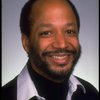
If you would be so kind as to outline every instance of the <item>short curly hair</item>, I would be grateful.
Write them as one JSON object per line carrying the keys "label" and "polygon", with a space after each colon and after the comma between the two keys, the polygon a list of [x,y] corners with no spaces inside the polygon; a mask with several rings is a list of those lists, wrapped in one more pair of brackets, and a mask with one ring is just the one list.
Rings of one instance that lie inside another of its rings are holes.
{"label": "short curly hair", "polygon": [[[30,34],[30,30],[31,22],[30,17],[31,11],[33,4],[37,2],[39,0],[28,0],[30,1],[26,2],[22,9],[20,16],[20,29],[21,33],[25,34],[28,38]],[[72,8],[77,20],[78,30],[80,29],[80,20],[79,15],[76,8],[73,3],[69,0],[64,0],[66,1],[70,4],[71,8]]]}

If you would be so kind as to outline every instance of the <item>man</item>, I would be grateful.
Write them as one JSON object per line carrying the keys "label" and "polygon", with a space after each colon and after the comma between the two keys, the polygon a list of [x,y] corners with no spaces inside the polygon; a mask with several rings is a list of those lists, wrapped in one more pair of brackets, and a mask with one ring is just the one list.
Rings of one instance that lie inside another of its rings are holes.
{"label": "man", "polygon": [[81,54],[81,47],[79,41],[79,36],[80,22],[78,14],[73,4],[68,0],[29,0],[25,5],[22,10],[21,14],[20,25],[22,36],[22,43],[24,48],[28,55],[29,59],[26,65],[20,74],[13,80],[4,86],[2,94],[3,100],[98,100],[98,93],[96,89],[89,83],[73,75],[72,74],[74,68]]}

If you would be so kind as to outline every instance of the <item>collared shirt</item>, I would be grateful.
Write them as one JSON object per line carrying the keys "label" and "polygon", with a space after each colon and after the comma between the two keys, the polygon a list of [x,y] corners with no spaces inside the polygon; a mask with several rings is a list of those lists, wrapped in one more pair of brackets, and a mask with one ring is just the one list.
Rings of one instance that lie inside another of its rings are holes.
{"label": "collared shirt", "polygon": [[[45,98],[40,96],[39,95],[36,89],[34,82],[32,81],[27,68],[27,64],[19,75],[17,81],[17,100],[28,100],[35,96],[36,96],[38,100],[45,100]],[[71,75],[69,81],[69,87],[68,94],[66,100],[71,100],[71,98],[73,94],[76,90],[77,89],[77,85],[80,85],[84,93],[86,92],[85,88],[84,87],[78,80],[74,75]]]}

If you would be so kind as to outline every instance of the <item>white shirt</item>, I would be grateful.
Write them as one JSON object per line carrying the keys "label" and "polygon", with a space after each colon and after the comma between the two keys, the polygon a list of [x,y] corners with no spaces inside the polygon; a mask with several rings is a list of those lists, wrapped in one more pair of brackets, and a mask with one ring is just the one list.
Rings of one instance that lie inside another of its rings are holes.
{"label": "white shirt", "polygon": [[[39,99],[37,100],[45,100],[45,98],[40,96],[39,95],[36,89],[34,82],[32,81],[27,68],[27,64],[23,69],[19,75],[17,79],[17,100],[28,100],[33,97],[35,96]],[[78,80],[75,76],[71,75],[69,81],[69,87],[68,94],[66,100],[71,100],[71,95],[72,97],[73,92],[75,92],[77,88],[77,85],[81,85],[82,88],[84,93],[86,92],[85,88],[84,87]]]}

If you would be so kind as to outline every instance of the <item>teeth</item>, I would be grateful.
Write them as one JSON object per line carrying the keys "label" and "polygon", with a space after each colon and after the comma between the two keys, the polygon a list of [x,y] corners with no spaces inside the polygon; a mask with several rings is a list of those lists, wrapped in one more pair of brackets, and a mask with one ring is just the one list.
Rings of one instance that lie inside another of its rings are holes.
{"label": "teeth", "polygon": [[65,58],[67,56],[53,56],[54,59],[59,59],[60,60]]}

